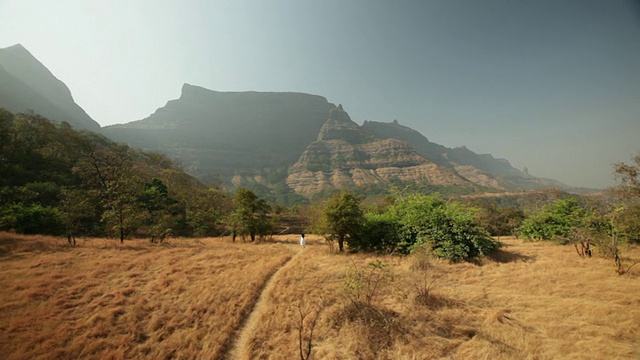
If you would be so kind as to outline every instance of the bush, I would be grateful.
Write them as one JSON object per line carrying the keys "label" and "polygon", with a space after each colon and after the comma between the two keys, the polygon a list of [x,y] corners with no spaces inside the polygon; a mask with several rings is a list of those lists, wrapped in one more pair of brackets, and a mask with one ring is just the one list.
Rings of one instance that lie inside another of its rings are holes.
{"label": "bush", "polygon": [[62,218],[61,213],[58,209],[50,207],[46,207],[36,204],[27,205],[20,203],[5,206],[0,212],[0,229],[5,230],[11,230],[19,233],[28,234],[61,235],[64,231],[64,224]]}
{"label": "bush", "polygon": [[345,295],[354,306],[359,307],[364,305],[371,306],[373,300],[383,292],[387,286],[389,286],[393,278],[393,274],[388,264],[384,263],[379,260],[370,263],[365,267],[359,267],[354,264],[353,268],[347,273],[343,286],[343,291]]}
{"label": "bush", "polygon": [[498,247],[498,243],[492,240],[484,229],[475,221],[476,211],[472,208],[466,207],[458,203],[448,203],[437,196],[428,196],[421,194],[414,194],[404,197],[396,197],[393,204],[382,214],[367,213],[363,222],[356,236],[352,236],[349,240],[350,249],[358,251],[397,252],[407,254],[416,246],[427,246],[434,256],[454,261],[471,261],[479,257],[486,255]]}
{"label": "bush", "polygon": [[519,230],[520,235],[525,239],[538,240],[555,240],[560,243],[567,244],[568,240],[582,223],[586,216],[585,210],[581,208],[577,199],[573,198],[567,198],[555,202],[542,208],[531,216],[524,220]]}
{"label": "bush", "polygon": [[484,229],[475,222],[475,212],[473,208],[465,207],[457,203],[448,203],[437,196],[428,196],[420,194],[414,194],[405,199],[400,199],[390,210],[399,219],[400,227],[401,241],[411,245],[408,249],[424,245],[430,247],[434,256],[454,261],[471,261],[479,257],[487,255],[498,247],[498,243],[491,239]]}
{"label": "bush", "polygon": [[364,220],[357,234],[347,239],[347,243],[350,251],[362,251],[384,253],[392,253],[398,251],[402,253],[408,252],[405,245],[401,240],[399,234],[399,224],[395,218],[389,213],[383,213],[381,214],[369,212],[364,214]]}

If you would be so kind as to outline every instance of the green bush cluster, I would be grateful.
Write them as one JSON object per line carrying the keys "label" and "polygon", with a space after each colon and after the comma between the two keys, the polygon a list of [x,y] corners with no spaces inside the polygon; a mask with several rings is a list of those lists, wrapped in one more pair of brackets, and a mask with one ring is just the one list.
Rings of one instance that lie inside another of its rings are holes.
{"label": "green bush cluster", "polygon": [[395,196],[394,201],[385,212],[366,212],[360,220],[358,230],[353,232],[347,239],[350,251],[368,251],[384,253],[409,253],[417,246],[428,246],[434,256],[455,261],[472,261],[477,258],[488,254],[498,247],[498,243],[491,239],[487,233],[475,220],[475,212],[473,208],[466,207],[456,202],[448,202],[436,195],[426,195],[417,193],[404,196]]}
{"label": "green bush cluster", "polygon": [[519,234],[525,239],[538,240],[555,240],[561,243],[565,243],[572,235],[582,223],[586,213],[576,198],[566,198],[545,206],[524,220],[519,230]]}

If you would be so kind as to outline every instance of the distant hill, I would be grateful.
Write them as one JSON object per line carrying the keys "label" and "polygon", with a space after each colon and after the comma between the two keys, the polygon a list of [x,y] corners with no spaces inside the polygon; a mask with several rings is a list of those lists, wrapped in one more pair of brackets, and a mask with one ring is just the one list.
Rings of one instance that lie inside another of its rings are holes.
{"label": "distant hill", "polygon": [[18,44],[0,50],[0,106],[5,108],[15,113],[32,111],[58,122],[65,121],[77,129],[98,130],[101,126],[95,121],[78,105],[74,101],[70,91],[66,85],[56,77],[26,49],[22,45]]}
{"label": "distant hill", "polygon": [[233,176],[252,176],[265,169],[286,168],[296,161],[306,146],[315,140],[330,111],[336,106],[328,102],[324,97],[300,93],[252,92],[218,92],[185,83],[180,99],[172,100],[145,119],[124,124],[105,127],[102,132],[111,138],[140,148],[161,151],[180,161],[187,171],[202,179],[209,180],[215,175],[230,185]]}
{"label": "distant hill", "polygon": [[569,186],[554,180],[539,178],[514,168],[507,159],[497,159],[489,154],[478,154],[465,147],[450,148],[431,142],[424,136],[418,132],[395,121],[389,123],[372,121],[365,121],[361,128],[363,132],[381,139],[394,138],[404,141],[411,145],[418,153],[436,164],[454,169],[459,174],[475,184],[501,190],[525,190],[555,187],[569,188]]}

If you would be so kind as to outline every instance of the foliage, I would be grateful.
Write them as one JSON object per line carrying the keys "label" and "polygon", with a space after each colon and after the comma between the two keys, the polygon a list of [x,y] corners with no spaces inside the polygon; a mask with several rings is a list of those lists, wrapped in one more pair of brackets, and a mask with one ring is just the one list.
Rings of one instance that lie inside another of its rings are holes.
{"label": "foliage", "polygon": [[62,212],[62,218],[65,228],[65,232],[68,237],[74,237],[77,235],[92,235],[96,236],[101,234],[99,226],[102,213],[99,200],[96,193],[85,189],[63,189],[61,196],[60,209]]}
{"label": "foliage", "polygon": [[498,243],[492,240],[481,226],[475,221],[476,211],[455,202],[448,203],[436,195],[413,194],[403,197],[398,197],[395,203],[389,210],[398,220],[400,227],[401,251],[408,252],[417,246],[428,245],[434,256],[454,261],[471,261],[477,258],[488,254],[498,247]]}
{"label": "foliage", "polygon": [[477,222],[492,236],[511,236],[516,234],[516,229],[520,227],[525,217],[524,213],[519,207],[511,205],[512,206],[498,205],[496,201],[476,201],[468,203],[469,205],[478,209],[479,211],[476,218]]}
{"label": "foliage", "polygon": [[26,204],[18,203],[0,208],[0,228],[11,230],[25,234],[37,234],[60,235],[64,232],[64,226],[61,212],[55,208],[42,206],[38,204]]}
{"label": "foliage", "polygon": [[384,205],[382,213],[370,211],[363,214],[359,206],[360,202],[358,198],[351,194],[343,192],[334,196],[324,207],[325,223],[329,237],[334,237],[340,240],[340,235],[347,240],[351,251],[371,251],[385,253],[408,253],[418,246],[428,246],[434,256],[455,261],[471,261],[479,257],[486,255],[498,247],[498,243],[492,240],[481,226],[476,222],[477,210],[455,202],[446,202],[437,195],[429,196],[417,193],[403,195],[398,192],[394,193],[392,203]]}
{"label": "foliage", "polygon": [[388,213],[365,212],[364,219],[359,230],[355,236],[349,237],[347,241],[351,252],[361,251],[383,253],[394,253],[401,244],[401,240],[399,234],[399,224],[393,215]]}
{"label": "foliage", "polygon": [[221,220],[230,210],[230,203],[225,194],[216,189],[207,189],[199,182],[179,169],[172,161],[160,154],[145,153],[114,142],[101,135],[89,132],[76,132],[67,123],[55,124],[36,114],[13,114],[0,108],[0,173],[0,199],[1,209],[0,230],[47,234],[64,234],[70,239],[79,236],[95,236],[114,235],[122,241],[130,235],[145,236],[160,240],[170,234],[184,236],[221,234]]}
{"label": "foliage", "polygon": [[556,240],[562,243],[566,243],[568,239],[581,224],[584,212],[576,198],[570,198],[559,200],[549,205],[543,207],[538,211],[523,221],[522,225],[519,229],[519,233],[524,239],[539,240]]}
{"label": "foliage", "polygon": [[361,229],[364,217],[360,205],[361,199],[350,192],[346,191],[341,191],[329,199],[325,205],[323,211],[323,224],[325,228],[323,232],[330,239],[337,239],[340,253],[344,250],[344,243],[345,239],[355,237]]}
{"label": "foliage", "polygon": [[220,236],[224,231],[224,219],[231,210],[232,204],[227,194],[220,190],[215,188],[210,188],[206,189],[195,189],[191,191],[186,204],[185,222],[188,229],[188,233],[194,236]]}
{"label": "foliage", "polygon": [[250,235],[251,241],[255,241],[256,235],[262,238],[273,232],[274,224],[270,218],[271,206],[267,203],[265,199],[261,199],[254,193],[250,190],[243,188],[239,188],[233,198],[234,209],[229,218],[234,230],[239,232],[242,235]]}
{"label": "foliage", "polygon": [[172,233],[173,229],[181,218],[182,210],[177,201],[169,196],[169,192],[167,187],[159,178],[154,178],[149,182],[145,183],[143,189],[137,196],[136,200],[147,215],[144,224],[147,228],[152,242],[156,240],[163,241],[165,237]]}
{"label": "foliage", "polygon": [[623,241],[640,244],[640,154],[633,157],[633,164],[627,164],[623,162],[614,165],[614,173],[616,177],[621,183],[612,190],[619,203],[616,215],[616,225],[619,235]]}

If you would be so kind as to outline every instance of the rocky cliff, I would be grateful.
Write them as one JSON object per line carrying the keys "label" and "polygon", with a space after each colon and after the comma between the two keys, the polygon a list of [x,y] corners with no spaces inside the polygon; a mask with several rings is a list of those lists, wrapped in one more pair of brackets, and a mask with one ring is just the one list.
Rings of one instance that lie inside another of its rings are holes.
{"label": "rocky cliff", "polygon": [[341,106],[331,111],[329,118],[322,127],[317,140],[308,146],[294,165],[290,168],[286,183],[290,188],[308,198],[316,194],[344,188],[361,188],[365,189],[388,188],[391,184],[402,185],[413,185],[419,188],[428,187],[457,187],[471,191],[477,189],[474,185],[459,175],[453,170],[434,163],[418,153],[406,142],[394,138],[380,139],[373,136],[367,136],[358,125],[354,123]]}
{"label": "rocky cliff", "polygon": [[388,123],[372,121],[366,121],[361,128],[364,133],[381,139],[394,138],[407,142],[421,155],[433,162],[448,168],[454,169],[457,174],[478,185],[499,190],[511,190],[538,189],[552,187],[568,187],[560,183],[535,177],[515,168],[505,159],[497,159],[489,154],[478,154],[465,147],[450,148],[431,142],[420,133],[395,121]]}

